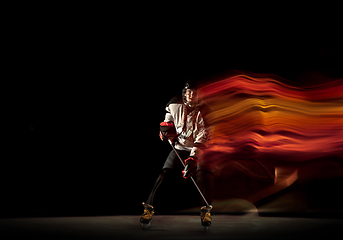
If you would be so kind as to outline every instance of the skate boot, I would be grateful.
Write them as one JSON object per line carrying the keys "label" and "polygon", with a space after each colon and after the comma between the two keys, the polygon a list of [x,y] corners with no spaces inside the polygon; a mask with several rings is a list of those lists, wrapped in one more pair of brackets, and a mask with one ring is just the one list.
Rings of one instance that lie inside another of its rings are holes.
{"label": "skate boot", "polygon": [[141,215],[140,222],[142,223],[142,227],[143,229],[147,229],[150,228],[151,224],[152,217],[154,214],[154,209],[152,205],[148,204],[143,202],[144,210],[143,214]]}
{"label": "skate boot", "polygon": [[209,226],[211,225],[211,219],[212,221],[211,212],[212,207],[213,209],[212,205],[207,206],[209,207],[205,206],[201,207],[200,215],[201,217],[201,222],[204,227],[204,230],[207,231]]}

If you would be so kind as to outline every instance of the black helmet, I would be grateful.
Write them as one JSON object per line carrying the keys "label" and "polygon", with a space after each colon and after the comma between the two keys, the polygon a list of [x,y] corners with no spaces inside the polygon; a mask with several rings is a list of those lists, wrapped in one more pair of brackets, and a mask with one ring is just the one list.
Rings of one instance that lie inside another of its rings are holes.
{"label": "black helmet", "polygon": [[197,93],[197,84],[196,82],[192,80],[188,80],[184,85],[184,87],[182,91],[182,98],[185,105],[192,108],[198,106],[200,104],[199,99],[196,102],[192,103],[188,102],[186,99],[186,91],[189,89],[193,90],[196,95]]}

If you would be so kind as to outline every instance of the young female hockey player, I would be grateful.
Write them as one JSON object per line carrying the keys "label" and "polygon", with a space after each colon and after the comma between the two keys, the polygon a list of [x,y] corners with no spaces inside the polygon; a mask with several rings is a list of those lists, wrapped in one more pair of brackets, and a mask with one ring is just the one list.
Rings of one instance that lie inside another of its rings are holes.
{"label": "young female hockey player", "polygon": [[165,120],[160,125],[160,138],[164,141],[172,140],[175,145],[175,149],[183,160],[185,164],[184,168],[174,150],[171,151],[165,162],[161,173],[156,181],[154,186],[146,203],[143,202],[144,212],[141,216],[140,221],[142,224],[143,228],[149,228],[152,217],[154,213],[153,201],[156,191],[165,177],[172,171],[180,171],[180,176],[182,171],[183,177],[187,179],[189,176],[194,175],[197,185],[207,201],[209,205],[205,205],[205,201],[201,198],[201,203],[206,206],[201,207],[200,215],[202,224],[205,228],[211,225],[211,211],[212,192],[214,181],[214,176],[208,168],[205,159],[202,159],[202,149],[208,139],[209,132],[205,125],[203,116],[207,110],[198,98],[196,87],[191,82],[187,82],[184,87],[182,93],[182,97],[175,97],[167,104]]}

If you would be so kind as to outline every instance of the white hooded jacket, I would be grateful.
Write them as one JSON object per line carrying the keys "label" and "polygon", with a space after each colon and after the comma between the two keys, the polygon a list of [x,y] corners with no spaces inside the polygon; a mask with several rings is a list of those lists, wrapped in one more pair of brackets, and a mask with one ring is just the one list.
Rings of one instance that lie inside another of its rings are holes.
{"label": "white hooded jacket", "polygon": [[[204,120],[201,111],[201,107],[199,111],[190,111],[186,116],[186,106],[181,99],[176,97],[171,100],[167,105],[166,109],[165,122],[173,122],[178,136],[177,140],[178,140],[175,144],[175,148],[179,150],[185,150],[190,151],[190,157],[195,157],[201,159],[202,155],[202,151],[199,147],[200,145],[204,145],[208,139],[208,130],[206,129]],[[185,131],[183,131],[184,127],[185,117],[187,118]]]}

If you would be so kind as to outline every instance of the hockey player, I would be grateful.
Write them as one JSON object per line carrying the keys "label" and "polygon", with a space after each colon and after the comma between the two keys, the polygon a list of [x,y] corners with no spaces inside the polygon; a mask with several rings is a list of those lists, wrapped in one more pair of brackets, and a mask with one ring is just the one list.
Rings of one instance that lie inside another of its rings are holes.
{"label": "hockey player", "polygon": [[[146,203],[143,202],[144,212],[141,216],[140,221],[142,224],[143,228],[149,228],[154,211],[153,202],[156,191],[164,179],[172,171],[179,171],[185,179],[193,175],[200,190],[208,202],[207,206],[203,199],[201,199],[202,206],[200,211],[201,221],[203,226],[207,227],[211,225],[211,211],[212,192],[214,181],[214,177],[207,165],[205,159],[202,159],[202,149],[205,145],[209,134],[208,129],[206,128],[203,116],[207,110],[198,98],[195,85],[191,82],[187,82],[184,86],[181,97],[175,97],[167,104],[165,120],[160,125],[160,136],[161,140],[166,141],[170,140],[175,144],[175,151],[171,151],[165,162],[161,173],[156,181],[154,186]],[[184,161],[185,167],[181,163],[175,152],[176,151]]]}

